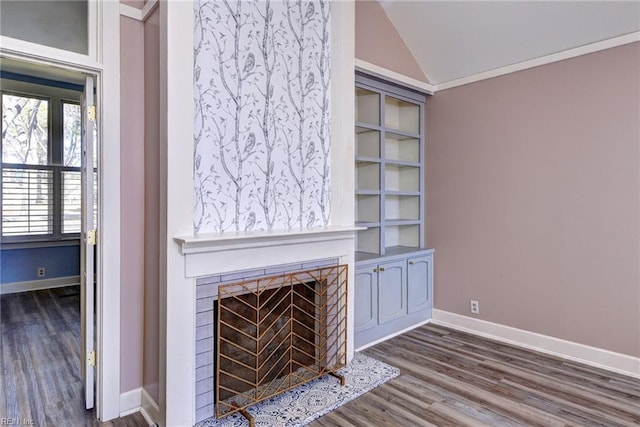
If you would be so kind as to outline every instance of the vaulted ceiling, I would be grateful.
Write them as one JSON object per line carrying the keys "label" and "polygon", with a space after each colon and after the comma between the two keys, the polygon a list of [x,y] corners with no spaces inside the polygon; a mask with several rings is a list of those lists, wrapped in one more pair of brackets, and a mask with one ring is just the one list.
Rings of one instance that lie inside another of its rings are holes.
{"label": "vaulted ceiling", "polygon": [[389,18],[431,83],[439,84],[574,48],[640,31],[640,1],[526,1],[522,0],[500,1],[428,1],[378,0]]}

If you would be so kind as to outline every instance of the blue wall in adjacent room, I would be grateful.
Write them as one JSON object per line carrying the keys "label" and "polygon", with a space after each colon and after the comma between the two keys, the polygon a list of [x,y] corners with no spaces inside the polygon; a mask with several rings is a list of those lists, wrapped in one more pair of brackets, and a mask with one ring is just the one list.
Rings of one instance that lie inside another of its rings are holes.
{"label": "blue wall in adjacent room", "polygon": [[[69,246],[61,246],[34,248],[12,249],[3,249],[0,253],[0,283],[8,283],[48,279],[72,276],[78,276],[80,273],[80,245],[71,245]],[[45,277],[38,277],[37,270],[41,267],[45,268]]]}

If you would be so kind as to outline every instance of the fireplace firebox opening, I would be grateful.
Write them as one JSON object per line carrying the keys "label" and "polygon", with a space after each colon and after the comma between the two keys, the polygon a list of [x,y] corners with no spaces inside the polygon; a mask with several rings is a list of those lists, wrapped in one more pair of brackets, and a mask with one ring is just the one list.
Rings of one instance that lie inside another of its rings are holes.
{"label": "fireplace firebox opening", "polygon": [[238,412],[247,417],[253,426],[251,417],[245,408],[327,374],[338,377],[344,386],[344,380],[336,371],[346,365],[347,303],[347,265],[334,265],[320,268],[252,279],[218,286],[216,330],[216,416],[220,418]]}

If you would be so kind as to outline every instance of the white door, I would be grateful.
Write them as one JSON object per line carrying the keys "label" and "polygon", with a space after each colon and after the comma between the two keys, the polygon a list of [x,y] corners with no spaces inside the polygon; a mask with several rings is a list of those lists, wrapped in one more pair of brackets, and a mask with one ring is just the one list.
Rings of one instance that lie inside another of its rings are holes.
{"label": "white door", "polygon": [[96,236],[96,224],[94,224],[94,148],[95,116],[94,83],[93,77],[86,77],[85,89],[83,100],[82,123],[83,127],[82,136],[82,214],[81,271],[81,326],[82,358],[81,364],[84,383],[86,409],[94,408],[95,393],[94,386],[96,358],[94,339],[95,300],[94,275],[95,268],[94,263]]}

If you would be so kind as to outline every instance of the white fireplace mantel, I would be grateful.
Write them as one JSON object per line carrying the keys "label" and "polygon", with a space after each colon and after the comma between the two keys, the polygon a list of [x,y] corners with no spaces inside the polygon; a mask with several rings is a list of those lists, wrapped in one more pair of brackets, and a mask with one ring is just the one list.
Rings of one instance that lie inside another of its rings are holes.
{"label": "white fireplace mantel", "polygon": [[247,232],[216,234],[205,234],[175,237],[174,239],[184,257],[186,277],[196,277],[229,271],[244,269],[249,266],[255,267],[322,258],[327,254],[334,255],[336,250],[344,250],[341,246],[336,247],[336,243],[342,241],[354,241],[356,231],[364,228],[353,226],[330,226],[325,228],[265,231],[261,232]]}
{"label": "white fireplace mantel", "polygon": [[260,247],[279,246],[317,241],[338,240],[346,238],[353,238],[355,231],[365,229],[365,227],[330,226],[323,228],[266,231],[252,232],[228,232],[220,234],[212,233],[175,237],[174,240],[180,245],[181,253],[185,255],[200,253],[226,251]]}

